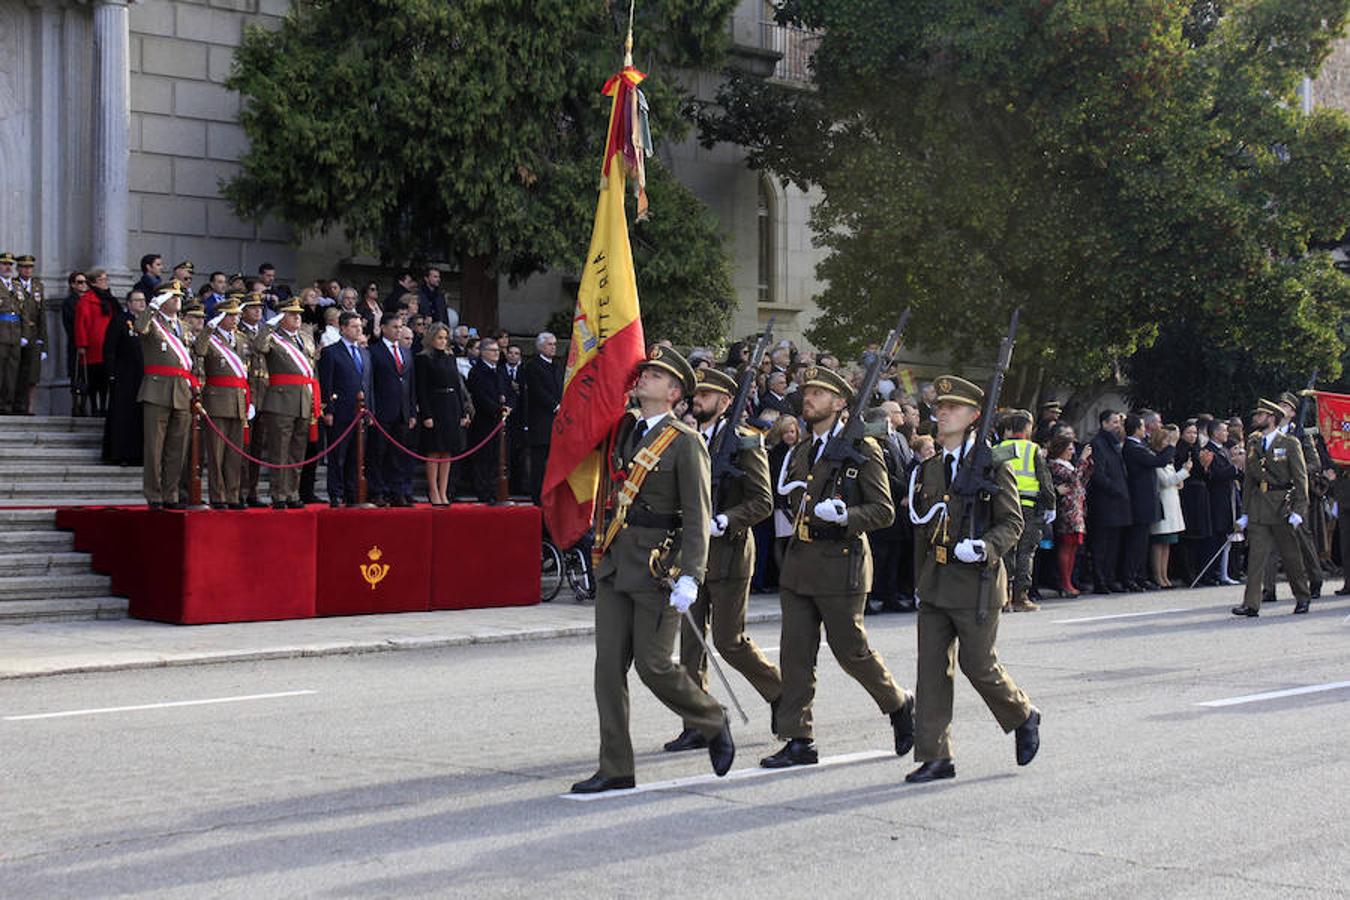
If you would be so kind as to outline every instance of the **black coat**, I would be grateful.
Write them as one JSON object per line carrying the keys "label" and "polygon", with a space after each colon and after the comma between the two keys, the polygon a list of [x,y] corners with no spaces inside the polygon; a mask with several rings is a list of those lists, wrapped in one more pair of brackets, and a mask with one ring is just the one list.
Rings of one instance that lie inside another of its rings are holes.
{"label": "black coat", "polygon": [[774,396],[771,392],[766,389],[759,403],[758,410],[761,414],[764,410],[776,410],[782,415],[795,415],[796,413],[788,396],[778,397]]}
{"label": "black coat", "polygon": [[143,352],[141,342],[133,332],[134,316],[124,310],[113,317],[105,333],[103,349],[106,371],[112,379],[105,429],[104,456],[107,461],[140,465],[143,454],[143,419],[141,407],[136,399],[144,373]]}
{"label": "black coat", "polygon": [[[420,448],[423,453],[442,452],[456,454],[465,450],[465,433],[460,421],[473,409],[453,355],[433,351],[415,356],[415,380],[420,430]],[[422,423],[427,419],[433,419],[433,426],[428,429]]]}
{"label": "black coat", "polygon": [[473,363],[467,381],[469,393],[475,411],[474,418],[470,425],[469,436],[472,444],[482,440],[498,423],[503,406],[514,407],[516,400],[515,394],[502,369],[492,367],[480,359]]}
{"label": "black coat", "polygon": [[1105,431],[1099,431],[1090,443],[1093,448],[1093,471],[1087,486],[1087,527],[1089,534],[1094,527],[1122,527],[1131,524],[1130,498],[1124,461],[1114,436]]}
{"label": "black coat", "polygon": [[1155,454],[1144,441],[1127,437],[1122,448],[1122,456],[1124,461],[1130,499],[1132,524],[1137,525],[1151,524],[1164,518],[1159,493],[1157,471],[1172,462],[1175,452],[1175,447],[1167,447]]}
{"label": "black coat", "polygon": [[1192,465],[1190,477],[1180,486],[1180,499],[1185,527],[1184,535],[1189,538],[1205,538],[1211,536],[1209,493],[1205,472],[1200,462],[1200,444],[1178,443],[1173,464],[1179,472],[1189,460]]}
{"label": "black coat", "polygon": [[418,313],[432,321],[449,324],[448,320],[446,300],[440,288],[431,289],[425,282],[419,286],[417,293],[419,300]]}
{"label": "black coat", "polygon": [[1233,464],[1228,450],[1211,440],[1205,447],[1215,454],[1205,478],[1208,489],[1210,527],[1212,536],[1222,536],[1231,532],[1234,524],[1234,510],[1236,506],[1235,485],[1242,475]]}
{"label": "black coat", "polygon": [[499,365],[499,377],[507,389],[508,405],[511,410],[507,420],[506,428],[513,444],[524,440],[526,429],[526,415],[521,402],[523,387],[523,362],[517,365],[513,376],[507,363],[503,360]]}
{"label": "black coat", "polygon": [[532,446],[547,446],[550,444],[556,408],[561,404],[565,371],[561,361],[555,358],[551,361],[542,356],[537,355],[523,362],[523,398],[528,444]]}
{"label": "black coat", "polygon": [[409,350],[399,348],[403,363],[401,373],[392,353],[382,339],[376,339],[369,347],[372,372],[372,411],[378,420],[385,425],[401,420],[405,423],[415,416],[416,406],[414,384],[415,359]]}

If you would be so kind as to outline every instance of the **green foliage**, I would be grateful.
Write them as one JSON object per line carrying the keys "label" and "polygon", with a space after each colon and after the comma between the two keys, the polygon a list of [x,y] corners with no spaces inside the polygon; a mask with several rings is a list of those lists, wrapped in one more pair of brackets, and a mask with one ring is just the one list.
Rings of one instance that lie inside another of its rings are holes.
{"label": "green foliage", "polygon": [[[498,0],[494,2],[446,2],[442,0],[314,0],[297,5],[275,33],[252,28],[238,51],[229,85],[247,99],[241,119],[252,145],[226,195],[243,217],[274,215],[303,234],[341,226],[354,245],[387,261],[481,257],[502,274],[520,278],[547,266],[574,268],[583,257],[593,216],[609,103],[599,87],[620,67],[628,4],[581,0]],[[676,140],[686,132],[689,97],[674,72],[714,65],[727,47],[726,24],[735,0],[665,0],[637,5],[635,65],[650,75],[642,86],[649,98],[655,139]],[[691,258],[701,271],[686,271],[673,248],[653,247],[652,256],[665,267],[661,276],[644,272],[652,298],[675,301],[686,286],[697,295],[708,292],[707,258]],[[651,224],[651,240],[688,237],[713,258],[721,253],[714,226],[692,198],[664,186],[651,193],[672,195],[686,219],[683,229]]]}
{"label": "green foliage", "polygon": [[1325,254],[1307,252],[1340,241],[1350,223],[1350,120],[1335,110],[1301,115],[1294,95],[1301,77],[1316,70],[1345,26],[1350,0],[1052,0],[869,2],[854,0],[783,0],[779,21],[824,31],[814,58],[816,91],[800,91],[734,77],[702,120],[704,141],[731,140],[748,147],[753,164],[825,194],[813,213],[817,238],[829,252],[818,273],[827,284],[813,338],[844,350],[874,338],[906,303],[913,306],[912,339],[961,360],[988,362],[1014,305],[1024,309],[1015,365],[1031,366],[1068,385],[1093,384],[1157,337],[1160,325],[1184,319],[1211,344],[1293,371],[1338,372],[1350,289]]}

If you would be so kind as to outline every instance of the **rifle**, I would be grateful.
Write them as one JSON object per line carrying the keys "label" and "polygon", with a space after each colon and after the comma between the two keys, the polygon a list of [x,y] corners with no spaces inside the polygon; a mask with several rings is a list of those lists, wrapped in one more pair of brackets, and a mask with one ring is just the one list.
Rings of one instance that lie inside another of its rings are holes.
{"label": "rifle", "polygon": [[821,459],[829,462],[831,466],[829,477],[830,490],[822,493],[821,497],[833,496],[839,474],[849,462],[855,467],[864,464],[866,458],[857,446],[866,434],[863,416],[880,379],[881,372],[896,356],[902,335],[910,316],[910,308],[906,307],[897,324],[870,363],[860,387],[855,396],[844,427],[832,436],[822,453]]}
{"label": "rifle", "polygon": [[[978,540],[988,527],[988,523],[981,520],[981,500],[986,501],[998,493],[1000,488],[994,478],[994,464],[990,437],[1006,373],[1010,365],[1021,309],[1015,309],[1006,335],[1001,342],[998,356],[986,395],[975,441],[970,453],[965,455],[951,485],[951,495],[962,499],[968,539]],[[987,597],[991,575],[990,567],[986,564],[981,570],[980,598],[977,608],[977,624],[983,624],[987,618],[989,601]]]}
{"label": "rifle", "polygon": [[722,491],[728,480],[743,476],[744,472],[734,464],[738,446],[737,429],[747,404],[759,364],[771,341],[774,318],[771,317],[751,353],[750,360],[740,373],[737,392],[726,414],[726,426],[717,432],[710,446],[713,511],[715,515],[721,508]]}
{"label": "rifle", "polygon": [[1301,443],[1305,435],[1305,423],[1307,415],[1314,402],[1314,391],[1318,375],[1318,371],[1314,370],[1306,388],[1300,395],[1300,401],[1291,430],[1294,435]]}

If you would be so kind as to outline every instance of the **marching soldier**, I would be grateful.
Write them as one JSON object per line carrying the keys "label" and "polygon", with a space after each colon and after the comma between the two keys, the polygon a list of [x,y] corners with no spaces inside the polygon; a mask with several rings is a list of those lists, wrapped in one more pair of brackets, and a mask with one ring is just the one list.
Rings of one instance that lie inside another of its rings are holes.
{"label": "marching soldier", "polygon": [[0,414],[5,414],[14,408],[17,402],[23,326],[22,322],[23,300],[20,287],[14,277],[15,258],[10,252],[1,252],[0,257]]}
{"label": "marching soldier", "polygon": [[725,711],[672,657],[681,617],[698,599],[700,582],[705,578],[708,546],[705,522],[710,518],[710,460],[700,437],[670,414],[675,403],[694,392],[695,380],[691,366],[678,354],[657,346],[641,366],[633,395],[639,405],[638,416],[624,415],[607,450],[607,471],[619,471],[619,478],[605,478],[605,495],[613,507],[611,516],[602,515],[597,530],[599,562],[597,567],[595,691],[600,724],[600,759],[597,774],[572,786],[572,793],[593,793],[633,787],[635,766],[629,727],[628,670],[631,664],[655,695],[706,740],[714,773],[722,777],[733,764],[735,749]]}
{"label": "marching soldier", "polygon": [[[1310,598],[1315,599],[1320,597],[1323,584],[1321,561],[1315,545],[1311,521],[1304,521],[1294,530],[1308,583]],[[1319,515],[1314,501],[1325,495],[1328,486],[1323,474],[1326,468],[1323,463],[1313,435],[1305,432],[1301,441],[1302,452],[1308,477],[1310,499],[1309,503],[1310,519]],[[1284,414],[1279,432],[1293,437],[1292,428],[1300,405],[1298,398],[1294,393],[1287,391],[1281,394],[1277,402]],[[1276,591],[1276,558],[1272,553],[1263,573],[1263,602],[1274,602]]]}
{"label": "marching soldier", "polygon": [[182,298],[181,287],[174,282],[169,289],[157,295],[137,317],[133,326],[141,341],[144,360],[144,377],[137,395],[143,411],[144,468],[143,487],[149,508],[183,509],[184,505],[179,500],[180,479],[183,472],[191,419],[192,391],[198,386],[185,328],[176,315]]}
{"label": "marching soldier", "polygon": [[908,783],[920,783],[955,777],[951,736],[954,667],[957,663],[1005,732],[1016,732],[1016,761],[1021,767],[1030,763],[1038,751],[1041,715],[998,662],[995,643],[1008,580],[1003,560],[1017,544],[1024,526],[1018,486],[1011,469],[1012,449],[994,450],[992,476],[1000,488],[993,496],[979,496],[976,519],[988,524],[979,539],[970,538],[964,502],[952,499],[949,489],[961,464],[975,448],[974,426],[981,413],[984,390],[953,375],[936,379],[936,438],[942,450],[923,463],[911,478],[911,520],[916,526],[916,555],[920,556],[918,589],[921,600],[918,618],[917,734],[914,759],[921,764],[905,778]]}
{"label": "marching soldier", "polygon": [[[263,326],[264,304],[257,295],[249,295],[241,304],[241,311],[237,331],[241,336],[248,368],[248,380],[253,410],[249,441],[250,455],[257,457],[256,449],[267,445],[263,418],[255,413],[261,409],[268,385],[267,356],[253,351],[252,344]],[[257,488],[261,468],[259,464],[241,457],[239,461],[242,469],[241,492],[247,507],[262,508],[267,505],[259,499]]]}
{"label": "marching soldier", "polygon": [[276,464],[269,472],[273,510],[304,509],[299,493],[300,474],[298,468],[282,467],[302,460],[309,443],[317,438],[317,425],[321,410],[319,388],[314,369],[317,353],[312,339],[302,327],[303,308],[298,299],[293,299],[281,307],[252,340],[252,351],[265,358],[270,382],[261,409],[265,424],[268,451],[267,458]]}
{"label": "marching soldier", "polygon": [[247,342],[237,328],[240,295],[235,294],[217,306],[216,315],[208,324],[205,331],[194,344],[193,351],[201,365],[205,383],[201,397],[202,406],[216,428],[208,426],[203,429],[207,453],[209,495],[212,509],[244,509],[240,494],[241,468],[238,455],[225,441],[242,448],[247,424],[254,411],[245,355]]}
{"label": "marching soldier", "polygon": [[1307,613],[1310,605],[1310,591],[1296,532],[1308,515],[1308,476],[1302,448],[1297,439],[1278,430],[1285,413],[1279,405],[1261,398],[1253,415],[1254,434],[1249,438],[1243,484],[1244,515],[1237,520],[1237,528],[1248,531],[1249,553],[1248,575],[1243,603],[1231,609],[1234,616],[1257,617],[1262,603],[1262,578],[1272,550],[1278,551],[1295,597],[1295,614]]}
{"label": "marching soldier", "polygon": [[44,308],[45,290],[41,281],[33,277],[35,258],[31,253],[17,257],[18,274],[16,283],[23,297],[22,308],[21,349],[18,381],[13,410],[15,414],[31,415],[32,396],[41,378],[41,364],[47,357],[47,328]]}
{"label": "marching soldier", "polygon": [[[750,529],[772,513],[772,498],[767,457],[760,434],[750,429],[737,429],[733,437],[739,442],[734,465],[744,473],[742,477],[728,480],[720,489],[718,511],[710,518],[707,572],[696,603],[690,609],[691,618],[704,631],[711,616],[713,645],[726,663],[743,674],[771,708],[771,720],[775,720],[783,683],[777,667],[770,664],[744,631],[756,545]],[[698,369],[691,409],[701,428],[705,444],[710,447],[719,430],[733,426],[725,419],[738,383],[731,376],[711,367]],[[707,686],[706,659],[702,645],[688,620],[682,625],[680,659],[687,672],[706,690]],[[707,747],[704,735],[688,722],[680,735],[663,746],[666,751],[674,752]],[[776,720],[770,724],[776,734]]]}
{"label": "marching soldier", "polygon": [[799,442],[788,459],[779,491],[788,491],[789,508],[796,510],[795,530],[785,553],[780,577],[782,694],[778,711],[778,735],[787,742],[780,751],[760,761],[763,768],[816,764],[819,758],[813,738],[812,706],[816,687],[815,673],[822,624],[830,647],[841,667],[865,688],[892,724],[896,755],[906,755],[913,745],[914,698],[898,687],[880,654],[871,649],[863,626],[864,606],[872,581],[872,559],[866,532],[887,526],[893,521],[894,509],[882,452],[873,438],[864,438],[858,448],[867,458],[861,466],[845,465],[831,478],[832,463],[820,459],[831,437],[843,427],[842,416],[855,391],[842,376],[826,368],[810,367],[803,372],[802,416],[810,429],[811,440]]}

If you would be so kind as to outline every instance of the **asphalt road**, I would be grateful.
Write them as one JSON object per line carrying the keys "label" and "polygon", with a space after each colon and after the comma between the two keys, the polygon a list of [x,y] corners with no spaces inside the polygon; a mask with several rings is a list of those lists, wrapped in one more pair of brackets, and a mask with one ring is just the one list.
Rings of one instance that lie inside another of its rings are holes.
{"label": "asphalt road", "polygon": [[[673,787],[582,803],[559,795],[595,769],[596,719],[590,691],[591,643],[586,639],[46,678],[0,685],[0,897],[178,896],[182,897],[607,896],[1244,897],[1350,896],[1350,686],[1265,698],[1250,695],[1350,682],[1350,601],[1326,601],[1296,618],[1287,599],[1255,620],[1233,620],[1234,589],[1051,602],[1040,613],[1005,616],[1000,649],[1009,669],[1044,713],[1042,754],[1025,770],[1015,767],[1013,743],[957,676],[957,780],[915,788],[902,782],[913,761],[887,756],[888,723],[826,653],[821,658],[816,735],[825,766],[757,777],[709,778],[706,753],[663,755],[658,746],[678,732],[678,722],[631,678],[639,786],[693,778]],[[901,683],[913,687],[914,617],[890,615],[869,619],[869,631]],[[733,777],[773,750],[766,707],[754,702],[750,727],[735,727],[739,754]],[[777,647],[776,625],[752,630],[762,646]],[[279,694],[205,705],[150,705]],[[50,716],[131,705],[151,708]],[[752,691],[732,675],[744,702]]]}

